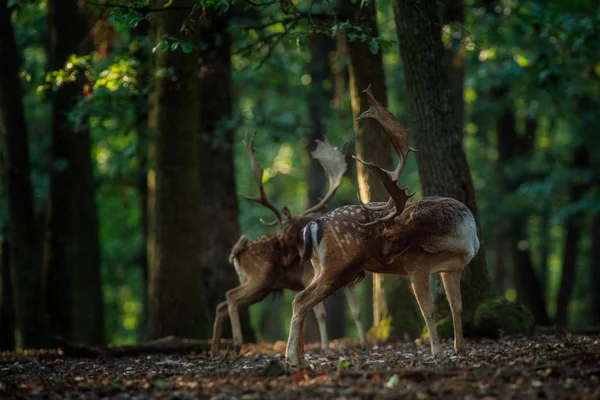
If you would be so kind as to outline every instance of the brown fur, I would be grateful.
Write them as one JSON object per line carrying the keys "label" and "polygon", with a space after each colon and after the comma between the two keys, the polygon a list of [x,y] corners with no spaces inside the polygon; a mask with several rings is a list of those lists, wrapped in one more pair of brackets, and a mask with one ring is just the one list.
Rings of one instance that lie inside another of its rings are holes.
{"label": "brown fur", "polygon": [[[285,357],[292,366],[304,365],[304,344],[301,330],[307,312],[340,288],[351,282],[352,278],[365,271],[393,274],[408,275],[412,283],[412,287],[431,337],[431,351],[435,357],[444,357],[434,325],[433,316],[433,305],[429,291],[429,275],[440,272],[453,317],[455,338],[454,347],[457,354],[463,350],[462,317],[462,303],[460,289],[460,278],[462,270],[479,250],[479,244],[474,217],[466,206],[455,199],[438,197],[428,197],[412,202],[407,201],[412,196],[407,189],[398,188],[399,179],[406,165],[408,153],[416,150],[408,146],[408,132],[397,119],[374,98],[369,86],[365,91],[371,107],[360,115],[358,119],[368,118],[376,121],[384,134],[388,136],[401,161],[394,171],[386,171],[375,165],[358,159],[379,179],[389,193],[391,200],[387,203],[373,203],[340,207],[310,223],[305,230],[304,242],[311,241],[312,251],[311,262],[315,270],[314,280],[295,297],[292,305],[293,311]],[[323,236],[320,241],[315,237],[318,231]],[[307,248],[302,258],[308,258],[309,252]]]}
{"label": "brown fur", "polygon": [[[300,262],[296,247],[292,249],[296,256],[291,263],[287,264],[286,249],[281,245],[281,241],[276,235],[265,235],[254,240],[250,241],[243,235],[232,249],[230,258],[233,262],[237,262],[248,279],[239,286],[226,292],[227,300],[217,306],[216,316],[214,326],[211,352],[214,356],[218,353],[223,323],[229,315],[234,333],[234,343],[239,347],[243,342],[239,325],[233,329],[239,319],[239,311],[265,298],[270,294],[280,297],[284,290],[301,291],[312,281],[314,272],[310,262]],[[323,325],[324,310],[314,310]],[[353,298],[347,298],[354,315],[356,312],[352,307]],[[346,292],[347,296],[356,297],[353,293]],[[322,339],[322,345],[326,344]],[[363,328],[359,326],[359,331]],[[360,332],[364,337],[364,332]]]}

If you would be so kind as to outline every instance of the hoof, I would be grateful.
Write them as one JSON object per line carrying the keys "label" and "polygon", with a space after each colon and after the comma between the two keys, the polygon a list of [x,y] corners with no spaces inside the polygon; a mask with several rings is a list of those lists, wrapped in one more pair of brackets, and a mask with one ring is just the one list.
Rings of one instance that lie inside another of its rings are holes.
{"label": "hoof", "polygon": [[309,366],[308,362],[304,359],[300,360],[292,360],[288,358],[286,358],[286,365],[290,368],[295,369],[299,369],[308,368]]}
{"label": "hoof", "polygon": [[435,359],[439,360],[443,360],[447,358],[448,357],[446,353],[443,349],[439,348],[441,349],[432,350],[432,354],[434,358]]}

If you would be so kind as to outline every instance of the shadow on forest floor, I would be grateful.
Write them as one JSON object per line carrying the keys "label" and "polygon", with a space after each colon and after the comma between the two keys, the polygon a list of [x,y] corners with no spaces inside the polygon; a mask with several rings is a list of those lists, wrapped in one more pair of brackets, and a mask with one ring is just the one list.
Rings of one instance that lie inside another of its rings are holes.
{"label": "shadow on forest floor", "polygon": [[202,355],[157,355],[115,358],[68,358],[45,353],[3,355],[0,359],[0,398],[110,398],[247,399],[278,398],[282,399],[323,398],[349,399],[390,398],[424,399],[433,397],[446,399],[547,398],[600,398],[600,335],[575,335],[571,336],[539,335],[531,339],[520,337],[510,337],[499,340],[467,340],[467,356],[458,358],[452,354],[450,341],[443,344],[451,356],[446,361],[436,362],[430,357],[428,344],[400,343],[362,350],[344,341],[334,341],[329,354],[323,354],[314,346],[307,346],[311,370],[289,371],[280,363],[285,346],[283,342],[272,344],[245,345],[240,356],[223,355],[213,358]]}

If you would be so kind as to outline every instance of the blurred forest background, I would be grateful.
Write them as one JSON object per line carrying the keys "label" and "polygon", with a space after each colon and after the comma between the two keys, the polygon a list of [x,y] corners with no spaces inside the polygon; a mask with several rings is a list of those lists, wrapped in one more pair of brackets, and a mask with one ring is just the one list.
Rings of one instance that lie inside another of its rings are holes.
{"label": "blurred forest background", "polygon": [[[271,217],[267,211],[238,197],[256,193],[242,139],[247,131],[257,130],[256,151],[265,171],[264,185],[272,202],[300,213],[327,190],[321,168],[308,154],[324,134],[335,145],[351,142],[349,154],[368,154],[363,158],[381,165],[393,161],[388,142],[372,142],[352,120],[358,111],[366,109],[359,92],[372,83],[376,95],[410,130],[408,98],[395,23],[403,18],[392,0],[335,1],[203,0],[152,1],[0,0],[0,131],[2,137],[0,349],[54,346],[55,335],[85,344],[134,343],[172,333],[209,339],[216,304],[224,299],[225,290],[237,286],[237,276],[228,261],[229,250],[243,232],[252,238],[275,231],[259,223],[259,217]],[[600,123],[600,8],[596,2],[581,0],[442,0],[439,5],[440,34],[446,50],[442,61],[452,85],[451,101],[475,189],[489,281],[496,294],[529,306],[537,324],[580,328],[600,325],[600,227],[600,137],[596,132]],[[272,296],[251,307],[245,318],[245,341],[287,339],[293,293],[287,291],[281,300]],[[357,287],[366,328],[384,319],[380,300],[385,287],[370,275]],[[357,335],[341,291],[327,301],[329,338]],[[349,171],[329,208],[356,203],[360,178],[362,199],[368,200],[368,178],[348,157]],[[414,308],[411,292],[388,290],[384,309]],[[417,156],[411,156],[402,181],[422,197]],[[402,331],[419,334],[423,324],[419,312],[411,312],[417,328]],[[308,322],[309,340],[319,338],[312,314]],[[152,300],[165,297],[174,299],[152,310]],[[163,269],[159,275],[151,269],[160,263]],[[393,335],[393,326],[378,337]]]}

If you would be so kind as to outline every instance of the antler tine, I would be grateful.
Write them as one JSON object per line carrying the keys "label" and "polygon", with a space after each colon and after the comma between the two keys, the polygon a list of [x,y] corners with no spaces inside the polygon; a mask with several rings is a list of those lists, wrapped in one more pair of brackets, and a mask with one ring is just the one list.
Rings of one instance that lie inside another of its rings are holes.
{"label": "antler tine", "polygon": [[[390,195],[396,209],[384,217],[373,221],[367,225],[389,220],[402,213],[407,201],[415,193],[410,193],[407,187],[401,189],[397,186],[399,178],[402,174],[406,165],[408,154],[410,151],[416,152],[417,150],[408,145],[408,132],[392,113],[390,112],[376,100],[371,90],[371,84],[362,92],[367,95],[370,108],[359,116],[357,120],[369,118],[376,121],[390,140],[394,149],[400,158],[398,166],[392,172],[379,167],[371,163],[366,162],[354,156],[353,158],[365,165],[383,184]],[[388,209],[390,209],[391,204],[388,200]],[[383,210],[383,208],[378,208],[378,210]]]}
{"label": "antler tine", "polygon": [[389,207],[393,206],[393,200],[390,196],[390,198],[385,204],[381,205],[373,206],[366,203],[363,203],[359,193],[357,193],[357,197],[361,208],[367,211],[381,211],[387,209],[389,209]]}
{"label": "antler tine", "polygon": [[310,213],[318,211],[326,207],[328,203],[335,193],[338,188],[341,184],[343,176],[347,168],[347,164],[344,157],[346,148],[346,144],[340,148],[334,148],[325,137],[325,141],[316,140],[317,144],[316,148],[311,154],[313,158],[317,159],[325,171],[328,181],[329,188],[327,193],[317,204],[301,213],[301,215],[306,215]]}
{"label": "antler tine", "polygon": [[394,209],[384,217],[374,220],[369,223],[360,225],[367,226],[386,221],[391,219],[401,214],[404,209],[407,202],[414,194],[406,187],[401,189],[397,186],[398,180],[398,176],[397,172],[403,170],[402,160],[395,171],[390,172],[371,163],[363,161],[353,155],[354,160],[355,159],[367,167],[382,183],[391,196],[390,200],[385,206],[390,209],[393,201]]}
{"label": "antler tine", "polygon": [[249,201],[253,201],[264,206],[272,211],[276,217],[276,221],[268,223],[261,219],[261,223],[271,226],[282,221],[282,217],[280,212],[268,199],[263,188],[262,179],[264,170],[257,161],[254,148],[254,140],[256,132],[254,131],[248,140],[248,133],[247,131],[243,141],[246,147],[247,153],[249,158],[254,179],[259,190],[259,196],[253,197],[242,195],[241,196]]}

